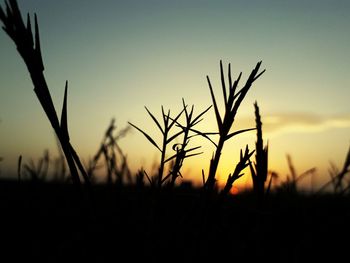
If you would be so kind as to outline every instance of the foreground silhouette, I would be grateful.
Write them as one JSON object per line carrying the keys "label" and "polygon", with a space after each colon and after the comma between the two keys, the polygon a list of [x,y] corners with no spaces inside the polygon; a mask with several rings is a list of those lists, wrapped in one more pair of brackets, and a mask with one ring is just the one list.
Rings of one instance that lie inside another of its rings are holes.
{"label": "foreground silhouette", "polygon": [[[4,29],[14,42],[28,69],[34,85],[34,90],[58,138],[63,150],[62,164],[68,163],[70,183],[40,180],[47,174],[49,156],[45,155],[40,165],[24,166],[32,179],[23,181],[20,157],[18,171],[18,181],[0,181],[0,223],[2,230],[0,234],[1,260],[60,262],[69,260],[83,262],[99,262],[123,260],[132,261],[140,259],[147,262],[196,262],[212,260],[219,261],[241,261],[310,262],[320,258],[334,261],[343,258],[348,244],[342,240],[349,235],[350,203],[349,196],[337,194],[305,195],[298,193],[296,186],[296,175],[292,181],[293,191],[270,191],[270,186],[265,190],[267,175],[267,148],[263,144],[260,113],[256,102],[256,127],[233,132],[230,131],[239,106],[253,83],[264,71],[259,72],[261,61],[255,66],[242,89],[236,92],[241,73],[232,84],[230,63],[228,69],[228,93],[224,76],[222,62],[220,61],[221,83],[225,109],[224,117],[220,115],[212,86],[208,76],[208,82],[218,129],[217,133],[196,131],[194,127],[211,107],[204,110],[196,118],[183,100],[183,110],[174,118],[162,108],[163,127],[151,112],[147,111],[162,133],[161,147],[144,131],[133,124],[161,153],[158,172],[152,177],[142,170],[136,175],[136,183],[126,184],[124,180],[130,176],[125,156],[117,144],[117,137],[113,136],[114,122],[110,124],[99,149],[86,172],[69,139],[67,117],[67,84],[65,90],[61,121],[57,116],[43,73],[44,69],[40,48],[39,30],[36,15],[33,37],[29,15],[25,26],[16,0],[6,1],[6,13],[0,8],[0,19],[4,25]],[[187,148],[190,138],[198,134],[214,144],[216,149],[210,162],[208,176],[203,172],[203,187],[196,189],[187,184],[175,184],[181,175],[182,163],[186,158],[197,154],[198,147]],[[238,134],[257,129],[256,164],[252,165],[250,158],[255,153],[247,148],[241,151],[240,160],[229,175],[224,190],[217,189],[216,174],[224,143]],[[247,166],[251,167],[255,193],[247,192],[233,197],[229,192],[235,180],[242,176],[243,171]],[[97,163],[103,156],[106,161],[108,184],[90,184],[97,168]],[[343,169],[336,178],[335,189],[345,190],[341,183],[349,171],[350,153]],[[171,141],[179,135],[183,136],[182,144],[172,145],[176,153],[167,160],[165,153]],[[172,160],[174,164],[169,173],[165,173],[165,164]],[[121,156],[123,165],[118,168],[116,160],[117,153]],[[89,188],[78,188],[82,177]],[[187,121],[182,125],[179,118],[183,113]],[[169,131],[175,127],[181,129],[170,136]],[[219,135],[218,141],[211,139],[210,135]],[[146,176],[149,184],[145,183]]]}

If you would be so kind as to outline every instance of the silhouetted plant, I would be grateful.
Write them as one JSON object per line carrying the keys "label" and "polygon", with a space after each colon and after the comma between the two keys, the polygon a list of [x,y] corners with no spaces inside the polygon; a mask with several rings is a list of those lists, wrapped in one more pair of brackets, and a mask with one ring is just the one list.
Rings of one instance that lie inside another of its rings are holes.
{"label": "silhouetted plant", "polygon": [[165,180],[170,177],[169,187],[173,187],[177,178],[182,176],[181,172],[181,168],[185,159],[194,156],[201,154],[202,152],[191,153],[194,151],[202,147],[200,146],[194,147],[187,149],[190,139],[194,136],[198,135],[207,136],[193,127],[203,120],[202,117],[211,107],[211,106],[201,112],[198,116],[194,117],[193,114],[194,110],[194,106],[193,104],[190,111],[187,110],[187,106],[183,98],[183,109],[185,113],[185,123],[183,126],[180,122],[176,121],[176,125],[183,130],[183,134],[182,143],[174,144],[172,148],[177,152],[165,161],[165,162],[173,160],[173,165],[172,163],[171,169],[168,175],[163,179]]}
{"label": "silhouetted plant", "polygon": [[145,179],[145,172],[143,168],[141,168],[141,170],[140,168],[136,174],[136,181],[135,183],[138,190],[139,188],[139,190],[144,188],[145,184],[144,177]]}
{"label": "silhouetted plant", "polygon": [[237,79],[232,84],[231,69],[231,64],[228,65],[228,81],[229,79],[228,96],[226,87],[222,61],[220,62],[221,83],[224,101],[225,113],[223,119],[220,115],[219,109],[216,101],[211,83],[209,77],[207,76],[210,91],[214,109],[218,128],[219,139],[218,144],[214,143],[216,149],[211,160],[210,159],[209,173],[207,178],[205,181],[204,171],[203,173],[204,189],[207,191],[212,191],[215,189],[216,179],[216,174],[224,144],[228,140],[241,133],[248,131],[254,130],[255,128],[241,130],[230,133],[233,124],[240,105],[252,85],[265,71],[259,72],[261,61],[257,63],[256,67],[252,71],[242,89],[236,92],[237,87],[243,73],[240,73]]}
{"label": "silhouetted plant", "polygon": [[345,177],[349,172],[350,174],[350,146],[346,157],[344,163],[342,170],[336,174],[334,174],[335,184],[335,191],[340,191],[341,193],[345,193],[350,187],[350,183],[348,182],[344,187],[344,181]]}
{"label": "silhouetted plant", "polygon": [[[263,142],[262,127],[262,123],[258,105],[256,101],[254,104],[255,111],[255,115],[257,134],[257,138],[255,150],[255,161],[254,166],[250,161],[250,169],[252,178],[253,186],[253,190],[259,199],[263,198],[265,191],[265,183],[267,179],[268,173],[268,143],[265,147]],[[271,181],[273,177],[271,175],[270,180]],[[266,191],[270,191],[269,187]],[[269,182],[269,186],[272,184]]]}
{"label": "silhouetted plant", "polygon": [[290,175],[287,175],[286,181],[281,184],[279,188],[281,189],[278,189],[291,194],[297,194],[298,192],[298,188],[297,184],[299,181],[307,176],[313,176],[316,171],[315,167],[309,169],[299,175],[297,173],[294,165],[293,164],[291,156],[287,153],[287,158],[288,166],[290,171]]}
{"label": "silhouetted plant", "polygon": [[333,163],[330,164],[329,173],[331,180],[329,181],[318,190],[318,194],[319,193],[326,189],[329,185],[333,185],[333,189],[334,193],[339,194],[343,194],[347,192],[350,188],[350,183],[348,182],[344,182],[347,174],[350,174],[350,146],[348,152],[349,153],[347,153],[342,170],[339,170],[337,166]]}
{"label": "silhouetted plant", "polygon": [[71,180],[71,178],[67,172],[67,168],[65,159],[64,154],[60,151],[58,156],[53,160],[54,164],[53,181],[60,182],[66,182],[70,180]]}
{"label": "silhouetted plant", "polygon": [[131,177],[131,173],[127,161],[127,157],[119,146],[118,141],[123,137],[129,132],[130,128],[129,126],[121,130],[115,135],[113,134],[116,128],[114,119],[112,119],[110,125],[109,125],[101,142],[98,150],[90,162],[88,168],[87,173],[90,179],[94,177],[94,173],[99,167],[98,165],[102,158],[104,158],[105,164],[107,171],[107,183],[111,184],[111,183],[115,182],[120,185],[124,184],[125,176],[129,183],[132,181]]}
{"label": "silhouetted plant", "polygon": [[[3,157],[0,157],[0,162],[4,161],[3,160]],[[1,169],[0,171],[0,176],[1,174]]]}
{"label": "silhouetted plant", "polygon": [[161,108],[162,113],[163,127],[161,125],[152,113],[145,107],[146,110],[161,132],[162,134],[162,143],[160,148],[153,138],[141,129],[135,125],[129,122],[128,123],[139,131],[147,138],[150,143],[158,149],[161,153],[160,161],[159,166],[158,173],[155,180],[150,179],[151,185],[155,184],[159,189],[165,181],[163,177],[164,173],[165,163],[167,162],[166,155],[167,146],[184,131],[179,131],[172,135],[170,135],[170,132],[176,123],[177,121],[184,111],[183,109],[175,118],[170,118],[170,109],[167,114],[165,114],[163,106]]}
{"label": "silhouetted plant", "polygon": [[6,8],[6,15],[1,6],[0,7],[0,19],[3,23],[3,29],[14,42],[17,46],[17,50],[23,59],[30,74],[34,87],[34,91],[59,140],[71,173],[73,183],[80,184],[80,180],[78,171],[79,169],[86,183],[90,182],[79,158],[70,142],[68,130],[67,115],[67,100],[68,82],[66,82],[65,88],[63,105],[61,117],[61,121],[59,122],[53,102],[44,75],[44,66],[41,53],[39,31],[36,13],[34,16],[34,37],[32,33],[31,23],[29,13],[27,16],[27,24],[25,25],[16,0],[10,0],[5,2]]}
{"label": "silhouetted plant", "polygon": [[240,160],[237,164],[233,173],[228,175],[228,178],[224,187],[222,191],[221,192],[222,195],[226,195],[229,194],[234,182],[242,176],[243,176],[244,173],[242,173],[245,168],[250,164],[250,157],[253,155],[254,151],[249,152],[248,144],[245,149],[244,155],[241,149],[240,154]]}
{"label": "silhouetted plant", "polygon": [[22,155],[20,155],[18,159],[17,168],[17,174],[18,180],[20,183],[21,179],[21,169],[22,159]]}
{"label": "silhouetted plant", "polygon": [[36,165],[33,159],[29,159],[29,163],[25,164],[23,164],[23,171],[22,170],[21,165],[22,167],[22,156],[19,157],[18,162],[18,177],[19,181],[23,178],[29,178],[30,181],[35,182],[42,182],[46,180],[47,179],[50,163],[50,159],[48,150],[46,150],[43,155],[38,161]]}

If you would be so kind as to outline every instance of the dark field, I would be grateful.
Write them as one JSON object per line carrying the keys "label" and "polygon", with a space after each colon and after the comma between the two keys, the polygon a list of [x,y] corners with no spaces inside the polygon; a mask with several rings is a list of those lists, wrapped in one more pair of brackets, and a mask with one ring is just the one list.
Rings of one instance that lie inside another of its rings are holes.
{"label": "dark field", "polygon": [[328,195],[315,196],[296,194],[274,194],[267,197],[264,203],[258,205],[252,194],[242,194],[219,201],[215,195],[205,201],[199,190],[187,188],[176,188],[170,192],[157,192],[148,188],[140,189],[124,187],[119,189],[114,185],[94,185],[89,192],[85,189],[77,189],[74,185],[46,183],[37,184],[22,182],[1,181],[0,186],[1,232],[1,257],[11,259],[0,262],[12,262],[16,259],[25,261],[64,262],[71,260],[82,262],[130,262],[134,260],[141,260],[145,262],[192,262],[206,260],[241,262],[253,261],[298,262],[313,262],[317,259],[328,259],[332,262],[347,262],[349,241],[350,198],[344,196]]}

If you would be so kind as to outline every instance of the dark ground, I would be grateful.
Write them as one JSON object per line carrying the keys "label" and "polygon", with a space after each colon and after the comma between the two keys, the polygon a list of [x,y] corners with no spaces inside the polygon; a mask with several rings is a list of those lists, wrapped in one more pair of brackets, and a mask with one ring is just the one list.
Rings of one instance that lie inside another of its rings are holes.
{"label": "dark ground", "polygon": [[178,189],[172,193],[156,193],[147,189],[142,191],[124,187],[120,190],[115,186],[102,185],[93,187],[89,194],[85,190],[79,191],[71,185],[45,183],[37,184],[20,182],[0,181],[1,258],[0,262],[28,261],[63,262],[74,260],[81,262],[133,262],[141,260],[145,262],[196,262],[200,261],[227,262],[314,262],[321,259],[333,262],[348,262],[350,245],[350,198],[333,195],[312,196],[300,195],[271,195],[260,207],[252,195],[242,194],[226,200],[219,205],[213,201],[211,205],[204,205],[199,192],[192,189]]}

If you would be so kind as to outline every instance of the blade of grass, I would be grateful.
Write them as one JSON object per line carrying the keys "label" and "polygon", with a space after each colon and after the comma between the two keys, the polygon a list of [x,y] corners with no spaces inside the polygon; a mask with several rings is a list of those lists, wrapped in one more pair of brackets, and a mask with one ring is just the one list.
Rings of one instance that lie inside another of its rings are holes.
{"label": "blade of grass", "polygon": [[68,127],[67,114],[67,95],[68,85],[68,81],[66,81],[64,95],[63,105],[62,109],[61,120],[61,127],[62,135],[65,136],[67,141],[69,141]]}
{"label": "blade of grass", "polygon": [[145,132],[139,128],[135,125],[129,122],[128,123],[139,131],[147,138],[149,142],[153,145],[160,151],[163,151],[160,148],[152,138]]}

